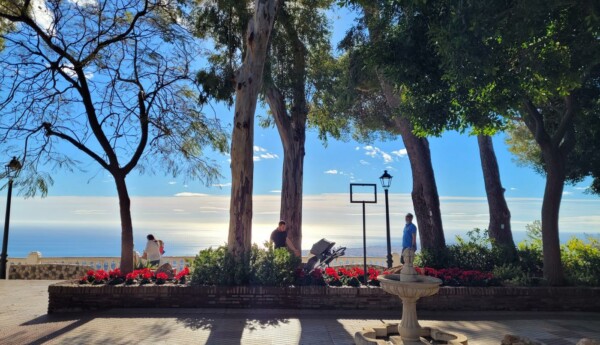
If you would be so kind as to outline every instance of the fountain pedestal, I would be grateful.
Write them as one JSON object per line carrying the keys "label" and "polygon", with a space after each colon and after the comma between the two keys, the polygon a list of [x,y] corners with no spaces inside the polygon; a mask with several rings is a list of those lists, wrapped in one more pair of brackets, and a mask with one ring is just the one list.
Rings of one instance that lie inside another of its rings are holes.
{"label": "fountain pedestal", "polygon": [[[416,311],[416,303],[420,298],[434,295],[438,293],[440,285],[443,282],[437,278],[422,275],[418,275],[413,266],[414,252],[412,249],[408,248],[403,251],[402,255],[405,263],[400,274],[380,275],[378,279],[383,290],[400,298],[403,304],[402,320],[398,328],[399,337],[390,336],[390,340],[393,344],[414,345],[428,344],[420,339],[423,335],[436,340],[435,337],[441,337],[446,344],[459,344],[466,345],[467,341],[466,336],[459,334],[451,334],[428,328],[422,328],[419,324]],[[362,334],[356,333],[355,338],[355,344],[386,344],[376,339],[367,338],[367,334],[371,334],[370,329],[366,329]]]}

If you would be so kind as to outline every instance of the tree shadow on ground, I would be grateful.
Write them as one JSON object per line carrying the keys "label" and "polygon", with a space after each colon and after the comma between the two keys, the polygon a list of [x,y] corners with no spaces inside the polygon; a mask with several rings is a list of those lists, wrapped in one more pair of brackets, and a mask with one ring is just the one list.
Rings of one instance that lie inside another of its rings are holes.
{"label": "tree shadow on ground", "polygon": [[[289,324],[289,319],[278,315],[268,315],[259,311],[243,311],[223,313],[219,313],[210,317],[194,314],[182,315],[178,316],[176,322],[192,330],[203,330],[208,331],[208,336],[205,344],[210,345],[241,344],[244,336],[244,331],[255,331],[272,327]],[[205,310],[204,315],[207,315]]]}
{"label": "tree shadow on ground", "polygon": [[[84,325],[94,318],[91,317],[77,313],[79,314],[49,315],[43,315],[18,325],[24,329],[0,339],[0,344],[5,343],[21,343],[20,337],[24,343],[34,345],[41,344],[74,330]],[[36,329],[35,334],[42,334],[36,339],[32,339],[31,334],[34,332],[29,332],[24,328],[33,328]]]}

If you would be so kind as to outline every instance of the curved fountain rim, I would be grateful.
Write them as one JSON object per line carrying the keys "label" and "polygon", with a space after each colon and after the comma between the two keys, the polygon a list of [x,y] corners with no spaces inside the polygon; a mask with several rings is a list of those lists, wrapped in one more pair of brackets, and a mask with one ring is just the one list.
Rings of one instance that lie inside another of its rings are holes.
{"label": "curved fountain rim", "polygon": [[[419,275],[416,277],[420,280],[411,282],[407,281],[400,281],[400,274],[384,274],[377,277],[378,281],[382,284],[400,285],[404,285],[408,286],[417,285],[423,287],[429,287],[438,286],[442,284],[442,280],[441,279],[429,276]],[[390,276],[397,277],[397,279],[389,278]]]}

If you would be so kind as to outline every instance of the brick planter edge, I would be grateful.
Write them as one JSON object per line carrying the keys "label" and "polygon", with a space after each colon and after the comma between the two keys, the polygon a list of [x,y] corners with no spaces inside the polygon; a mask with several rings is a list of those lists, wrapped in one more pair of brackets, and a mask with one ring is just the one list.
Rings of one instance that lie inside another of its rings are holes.
{"label": "brick planter edge", "polygon": [[[369,310],[398,310],[402,307],[400,299],[385,292],[379,287],[361,287],[363,288],[308,286],[279,288],[275,287],[241,286],[234,287],[216,286],[180,286],[172,285],[122,286],[106,286],[78,285],[72,282],[61,282],[49,286],[49,298],[48,313],[119,308],[279,308],[302,309],[346,309]],[[419,300],[417,310],[444,310],[489,311],[505,310],[518,311],[600,311],[600,288],[568,287],[441,287],[437,295]]]}

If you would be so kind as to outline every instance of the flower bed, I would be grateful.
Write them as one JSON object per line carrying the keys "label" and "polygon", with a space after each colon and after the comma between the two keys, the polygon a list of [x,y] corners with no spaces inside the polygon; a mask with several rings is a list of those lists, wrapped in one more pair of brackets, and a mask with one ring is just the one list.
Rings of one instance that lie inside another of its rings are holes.
{"label": "flower bed", "polygon": [[[89,270],[86,275],[79,279],[79,284],[106,285],[140,285],[153,284],[157,285],[170,284],[187,284],[190,273],[189,267],[185,267],[181,272],[173,272],[172,279],[164,272],[157,273],[147,268],[136,270],[124,276],[119,269],[109,271],[101,270]],[[317,269],[309,274],[300,269],[295,272],[295,286],[359,287],[364,285],[364,270],[359,267],[329,267],[324,270]],[[472,270],[461,270],[457,268],[436,270],[428,267],[424,268],[415,267],[417,273],[435,277],[442,280],[442,286],[495,286],[500,284],[491,273]],[[391,273],[386,270],[379,270],[373,267],[368,267],[368,280],[366,286],[379,286],[378,275]]]}
{"label": "flower bed", "polygon": [[79,284],[82,285],[88,284],[97,285],[117,285],[121,284],[128,285],[143,285],[150,284],[161,285],[169,283],[172,284],[186,284],[187,278],[190,274],[190,268],[186,267],[179,272],[173,270],[171,279],[166,272],[156,272],[148,268],[139,269],[125,275],[118,268],[107,272],[101,269],[96,271],[92,270],[88,270],[86,275],[79,279]]}
{"label": "flower bed", "polygon": [[[86,275],[78,280],[59,283],[49,286],[49,313],[60,312],[117,308],[264,308],[321,309],[396,310],[401,311],[401,300],[377,287],[377,275],[384,272],[369,269],[369,286],[359,285],[363,271],[358,267],[328,269],[297,277],[313,285],[281,287],[269,286],[196,286],[189,283],[189,270],[184,269],[171,279],[148,270],[137,270],[124,277],[119,271],[88,271]],[[419,300],[418,310],[453,310],[474,311],[497,310],[552,311],[600,311],[600,288],[554,287],[483,287],[483,283],[494,282],[489,274],[474,271],[448,270],[433,270],[426,267],[421,273],[442,278],[447,285],[441,287],[437,295]]]}

